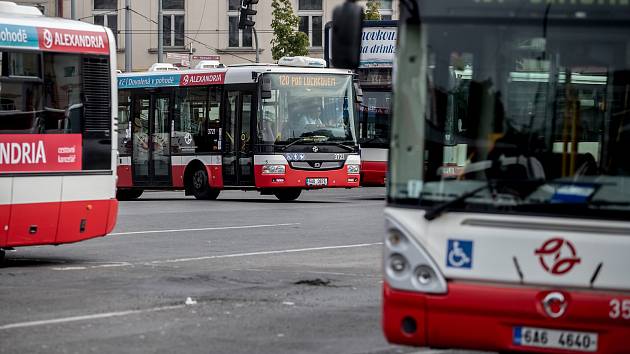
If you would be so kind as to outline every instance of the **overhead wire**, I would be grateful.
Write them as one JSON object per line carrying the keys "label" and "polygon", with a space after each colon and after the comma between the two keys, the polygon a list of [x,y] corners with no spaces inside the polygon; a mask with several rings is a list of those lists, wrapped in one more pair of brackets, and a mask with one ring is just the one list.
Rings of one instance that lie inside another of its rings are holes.
{"label": "overhead wire", "polygon": [[[189,39],[191,42],[196,43],[208,49],[212,50],[217,54],[225,54],[250,62],[256,62],[253,60],[243,56],[218,49],[196,39],[196,38],[199,33],[204,34],[210,34],[217,33],[215,34],[229,33],[229,30],[201,30],[201,19],[198,31],[184,31],[183,33],[185,38]],[[143,14],[131,8],[127,9],[127,7],[100,13],[98,13],[80,18],[77,20],[83,20],[88,18],[92,18],[96,16],[106,15],[110,14],[117,13],[123,10],[129,10],[147,21],[157,25],[158,22]],[[116,33],[121,34],[129,33],[134,34],[158,34],[160,30],[148,30],[136,29],[129,31],[122,29],[118,29]],[[271,33],[273,31],[263,30],[258,33]],[[196,33],[194,38],[185,33],[192,33]],[[207,1],[207,0],[204,3],[204,13]],[[201,18],[203,19],[203,13]]]}

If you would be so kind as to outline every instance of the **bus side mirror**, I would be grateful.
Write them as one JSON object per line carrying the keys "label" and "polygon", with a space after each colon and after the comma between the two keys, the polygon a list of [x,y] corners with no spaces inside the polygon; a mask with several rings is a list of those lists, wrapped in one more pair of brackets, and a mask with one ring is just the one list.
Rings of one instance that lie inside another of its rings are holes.
{"label": "bus side mirror", "polygon": [[332,53],[332,63],[334,67],[348,69],[355,69],[359,67],[362,36],[362,25],[364,17],[363,9],[360,5],[355,4],[353,0],[348,0],[343,4],[338,6],[333,10],[332,21],[331,47]]}
{"label": "bus side mirror", "polygon": [[261,94],[261,98],[264,99],[269,99],[272,97],[271,90],[271,82],[270,78],[263,77],[262,81]]}

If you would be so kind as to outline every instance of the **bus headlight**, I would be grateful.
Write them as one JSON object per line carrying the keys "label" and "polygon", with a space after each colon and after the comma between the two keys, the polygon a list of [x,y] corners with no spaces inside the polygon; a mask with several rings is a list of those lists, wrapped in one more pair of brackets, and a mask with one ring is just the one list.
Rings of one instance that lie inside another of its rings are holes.
{"label": "bus headlight", "polygon": [[285,165],[263,165],[262,172],[262,174],[285,174]]}
{"label": "bus headlight", "polygon": [[406,270],[407,266],[407,262],[403,255],[397,254],[393,254],[390,258],[390,269],[395,273],[399,274]]}
{"label": "bus headlight", "polygon": [[420,244],[400,227],[398,227],[392,219],[386,220],[387,228],[384,245],[384,266],[385,279],[389,286],[395,289],[410,291],[427,293],[442,294],[447,292],[447,283],[437,264]]}
{"label": "bus headlight", "polygon": [[352,164],[351,165],[347,165],[347,172],[350,174],[359,174],[360,172],[360,165]]}

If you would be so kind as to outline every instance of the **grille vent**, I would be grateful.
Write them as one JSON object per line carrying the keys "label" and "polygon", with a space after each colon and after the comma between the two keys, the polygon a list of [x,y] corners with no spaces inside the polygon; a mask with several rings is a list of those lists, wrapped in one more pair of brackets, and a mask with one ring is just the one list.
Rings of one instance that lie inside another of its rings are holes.
{"label": "grille vent", "polygon": [[84,132],[104,132],[109,134],[111,129],[111,93],[110,68],[108,58],[96,57],[84,57],[82,62],[83,82],[83,86],[85,121]]}

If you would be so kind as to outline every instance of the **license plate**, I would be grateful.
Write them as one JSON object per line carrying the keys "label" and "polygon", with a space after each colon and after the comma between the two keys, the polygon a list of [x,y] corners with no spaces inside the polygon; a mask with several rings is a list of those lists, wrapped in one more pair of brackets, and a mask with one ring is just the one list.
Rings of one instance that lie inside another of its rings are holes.
{"label": "license plate", "polygon": [[596,352],[598,345],[598,334],[591,332],[584,332],[526,327],[513,327],[513,343],[518,346],[523,346],[543,348],[565,349],[570,350],[588,352]]}
{"label": "license plate", "polygon": [[306,178],[306,185],[309,186],[326,186],[328,182],[328,179],[326,178]]}

